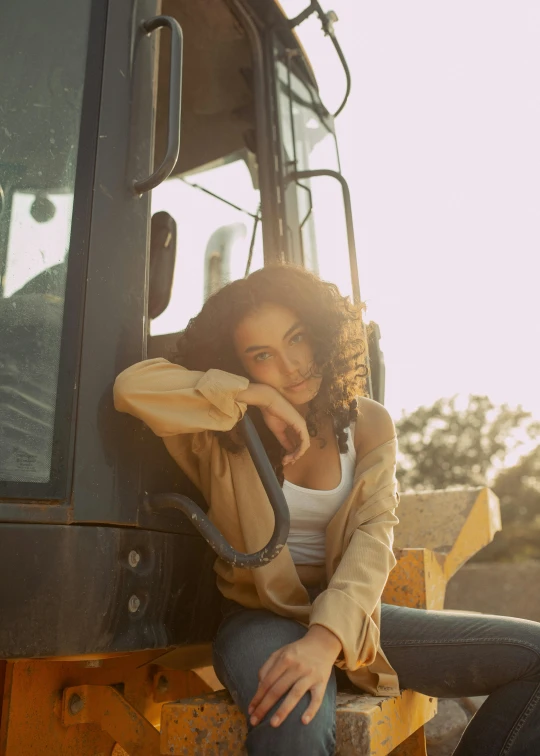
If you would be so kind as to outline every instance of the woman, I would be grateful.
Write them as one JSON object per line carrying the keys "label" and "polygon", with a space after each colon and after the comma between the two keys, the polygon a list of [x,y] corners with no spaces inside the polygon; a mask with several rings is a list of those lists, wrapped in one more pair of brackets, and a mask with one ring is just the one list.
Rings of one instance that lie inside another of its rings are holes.
{"label": "woman", "polygon": [[234,547],[244,552],[256,551],[266,543],[273,527],[273,513],[249,456],[234,428],[246,410],[253,416],[282,487],[292,516],[288,545],[270,564],[255,570],[240,570],[216,560],[218,586],[224,597],[224,617],[214,642],[214,663],[217,674],[248,719],[247,751],[251,754],[329,755],[334,752],[336,679],[346,677],[360,689],[378,695],[398,695],[400,686],[438,697],[490,695],[468,727],[455,753],[461,756],[538,756],[540,752],[540,624],[516,619],[381,606],[380,597],[395,560],[392,551],[397,498],[395,475],[396,440],[393,425],[384,407],[364,397],[360,313],[333,286],[298,268],[274,265],[228,285],[212,296],[180,337],[176,360],[151,359],[124,370],[115,383],[115,407],[142,419],[164,442],[173,457],[209,501],[211,518]]}

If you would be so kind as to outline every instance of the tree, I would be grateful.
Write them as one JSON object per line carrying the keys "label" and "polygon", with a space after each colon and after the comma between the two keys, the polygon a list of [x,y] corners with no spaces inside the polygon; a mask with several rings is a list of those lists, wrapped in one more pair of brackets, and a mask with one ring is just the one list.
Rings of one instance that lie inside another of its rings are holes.
{"label": "tree", "polygon": [[430,407],[420,407],[409,415],[401,418],[396,424],[401,460],[398,476],[402,490],[412,489],[416,490],[437,489],[460,486],[473,486],[486,485],[495,468],[503,463],[508,452],[520,446],[519,431],[530,436],[538,430],[538,425],[531,422],[531,415],[520,407],[512,408],[505,404],[497,408],[486,396],[470,396],[466,407],[460,410],[456,397],[438,400]]}
{"label": "tree", "polygon": [[507,405],[496,407],[486,396],[470,396],[466,408],[458,408],[456,398],[438,400],[430,407],[422,407],[402,419],[396,424],[401,456],[401,463],[398,476],[402,490],[431,490],[452,487],[490,485],[500,500],[503,528],[502,532],[497,534],[493,542],[475,557],[475,561],[510,561],[527,558],[540,559],[540,446],[536,446],[512,466],[503,466],[508,453],[519,448],[527,438],[536,438],[540,432],[540,425],[531,421],[531,415],[520,407],[512,408]]}
{"label": "tree", "polygon": [[478,554],[474,561],[515,561],[529,558],[540,559],[540,445],[519,460],[517,464],[501,471],[491,487],[500,500],[503,529],[496,536],[493,542]]}

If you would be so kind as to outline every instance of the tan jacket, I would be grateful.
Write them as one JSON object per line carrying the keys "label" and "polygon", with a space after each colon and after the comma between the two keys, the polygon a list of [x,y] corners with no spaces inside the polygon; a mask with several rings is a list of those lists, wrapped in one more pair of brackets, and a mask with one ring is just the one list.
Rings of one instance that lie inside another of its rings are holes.
{"label": "tan jacket", "polygon": [[[333,632],[341,642],[344,651],[337,664],[346,670],[351,681],[361,689],[376,695],[399,695],[398,678],[384,655],[379,644],[380,598],[389,573],[396,563],[392,550],[394,525],[399,521],[394,513],[398,500],[395,472],[396,442],[394,438],[357,460],[352,491],[326,529],[326,589],[311,603],[287,547],[268,565],[252,570],[233,567],[218,559],[215,564],[218,586],[222,594],[246,607],[264,608],[307,625],[319,624]],[[209,516],[235,549],[253,553],[265,545],[273,531],[274,515],[263,487],[247,450],[234,455],[223,449],[213,431],[230,431],[245,413],[246,405],[236,399],[238,393],[249,386],[248,379],[213,369],[206,372],[190,371],[159,357],[133,365],[118,376],[114,388],[115,408],[140,418],[163,440],[170,454],[202,493],[209,505]]]}

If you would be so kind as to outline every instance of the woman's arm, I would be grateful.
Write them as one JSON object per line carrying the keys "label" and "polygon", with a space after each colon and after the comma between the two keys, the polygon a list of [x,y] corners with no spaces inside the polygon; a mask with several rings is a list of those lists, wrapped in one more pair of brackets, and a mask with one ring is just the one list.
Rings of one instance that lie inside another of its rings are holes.
{"label": "woman's arm", "polygon": [[267,385],[250,383],[247,378],[216,369],[205,372],[188,370],[162,358],[157,358],[138,363],[124,370],[117,378],[114,385],[114,401],[117,411],[130,413],[145,422],[155,434],[162,437],[206,431],[229,431],[239,422],[246,410],[247,404],[259,407],[267,424],[289,454],[285,462],[293,461],[309,447],[309,436],[303,418],[276,390]]}
{"label": "woman's arm", "polygon": [[334,664],[343,650],[347,668],[352,669],[373,663],[377,654],[379,632],[371,618],[395,561],[392,550],[393,526],[399,522],[393,511],[387,511],[357,528],[345,553],[326,590],[315,600],[312,610],[309,629],[304,638],[280,649],[270,656],[259,672],[259,686],[249,708],[252,726],[258,723],[281,697],[290,692],[270,722],[274,727],[280,725],[308,690],[311,695],[311,701],[302,718],[303,724],[308,724],[319,709]]}
{"label": "woman's arm", "polygon": [[357,527],[341,560],[326,589],[314,600],[310,618],[310,627],[322,626],[333,633],[341,643],[346,668],[354,670],[362,666],[368,666],[375,661],[378,645],[379,630],[371,618],[379,602],[390,572],[396,563],[393,551],[393,530],[399,521],[395,514],[391,500],[384,504],[390,508]]}
{"label": "woman's arm", "polygon": [[394,513],[399,501],[397,490],[396,469],[397,445],[394,426],[386,408],[371,400],[363,398],[359,400],[359,416],[356,427],[355,440],[357,459],[355,474],[355,486],[360,488],[357,504],[349,513],[343,545],[329,544],[330,557],[327,566],[330,577],[327,588],[314,602],[309,625],[322,625],[337,636],[342,644],[346,667],[352,670],[375,661],[379,632],[370,618],[379,602],[390,572],[396,563],[393,551],[394,527],[400,522]]}
{"label": "woman's arm", "polygon": [[246,409],[246,404],[238,399],[238,395],[248,387],[249,379],[216,370],[204,372],[187,370],[162,358],[156,358],[137,363],[124,370],[116,379],[113,390],[115,407],[118,411],[128,413],[144,421],[156,435],[163,437],[186,433],[195,433],[207,430],[226,431],[232,429],[242,417]]}

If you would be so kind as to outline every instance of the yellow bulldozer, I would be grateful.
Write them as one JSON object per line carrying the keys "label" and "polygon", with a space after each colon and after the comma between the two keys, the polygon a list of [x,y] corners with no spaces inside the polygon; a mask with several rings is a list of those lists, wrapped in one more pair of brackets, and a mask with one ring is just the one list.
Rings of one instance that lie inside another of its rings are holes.
{"label": "yellow bulldozer", "polygon": [[[0,755],[9,756],[156,756],[160,754],[242,754],[243,723],[213,674],[208,651],[220,615],[212,569],[215,553],[253,570],[275,554],[287,539],[288,515],[280,489],[252,425],[244,424],[248,446],[276,514],[275,529],[262,553],[237,555],[205,516],[205,502],[142,423],[113,411],[111,386],[120,370],[148,356],[168,356],[180,332],[214,289],[270,262],[290,261],[313,270],[359,302],[360,294],[350,197],[339,160],[333,116],[322,102],[312,69],[294,30],[314,13],[345,68],[344,107],[351,80],[333,26],[335,18],[313,0],[299,16],[290,20],[276,0],[24,0],[4,4],[0,12],[0,547]],[[419,606],[441,606],[447,577],[490,538],[497,526],[496,505],[487,492],[468,493],[432,506],[453,515],[434,535],[422,532],[415,496],[397,539],[401,557],[385,600]],[[425,753],[422,725],[434,714],[436,702],[406,691],[400,699],[381,700],[359,695],[341,700],[339,753]],[[384,368],[375,327],[370,328],[370,393],[379,402],[384,401]],[[324,242],[331,226],[333,244]]]}

